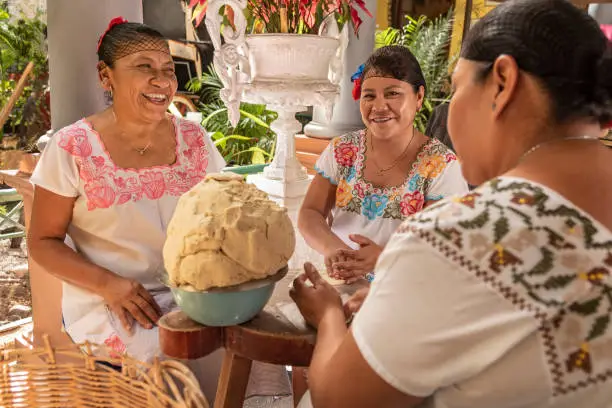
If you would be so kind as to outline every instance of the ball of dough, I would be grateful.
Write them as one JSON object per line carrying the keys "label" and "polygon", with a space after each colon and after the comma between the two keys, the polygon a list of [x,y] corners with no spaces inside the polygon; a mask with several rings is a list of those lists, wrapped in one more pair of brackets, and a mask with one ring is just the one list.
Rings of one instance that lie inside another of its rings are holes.
{"label": "ball of dough", "polygon": [[287,264],[295,249],[295,231],[286,210],[269,199],[266,194],[251,184],[246,184],[242,176],[229,173],[209,175],[180,198],[174,214],[168,226],[167,237],[163,250],[164,263],[171,284],[201,291],[214,287],[225,287],[267,277],[274,274]]}

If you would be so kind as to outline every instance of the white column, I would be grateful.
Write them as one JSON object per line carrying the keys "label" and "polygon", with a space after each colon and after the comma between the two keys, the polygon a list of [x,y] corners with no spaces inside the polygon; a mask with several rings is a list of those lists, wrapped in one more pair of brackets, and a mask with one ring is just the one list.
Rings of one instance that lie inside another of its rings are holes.
{"label": "white column", "polygon": [[353,85],[350,78],[360,65],[364,63],[374,50],[375,41],[377,0],[366,0],[366,6],[373,17],[369,17],[360,9],[360,15],[363,21],[359,31],[358,39],[351,28],[349,36],[349,44],[345,55],[344,74],[337,103],[335,104],[332,119],[329,123],[325,120],[324,108],[318,106],[313,108],[313,120],[305,126],[304,133],[308,136],[320,138],[333,138],[363,127],[358,102],[353,100],[352,93]]}
{"label": "white column", "polygon": [[105,108],[104,93],[99,83],[96,65],[98,61],[96,51],[98,40],[112,18],[122,16],[132,22],[142,22],[142,0],[47,0],[48,45],[51,97],[51,114],[52,128],[56,131],[65,126]]}

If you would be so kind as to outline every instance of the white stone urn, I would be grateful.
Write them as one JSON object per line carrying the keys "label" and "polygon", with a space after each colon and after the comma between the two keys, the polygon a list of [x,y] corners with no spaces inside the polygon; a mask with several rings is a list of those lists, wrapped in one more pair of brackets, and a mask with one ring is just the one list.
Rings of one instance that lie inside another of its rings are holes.
{"label": "white stone urn", "polygon": [[285,34],[256,34],[247,36],[246,42],[249,53],[248,57],[250,69],[250,81],[326,81],[336,74],[330,68],[337,53],[339,46],[338,38],[315,35]]}
{"label": "white stone urn", "polygon": [[[296,158],[294,135],[301,130],[301,125],[295,118],[295,114],[313,105],[325,106],[326,118],[331,119],[333,106],[339,93],[339,85],[342,79],[344,55],[348,42],[347,25],[340,31],[332,14],[322,25],[318,35],[291,34],[287,33],[246,35],[246,21],[243,10],[247,5],[247,0],[210,0],[206,15],[206,25],[215,49],[213,59],[214,68],[224,85],[220,95],[227,107],[230,121],[235,126],[240,118],[239,106],[241,101],[266,105],[278,113],[278,118],[270,125],[277,135],[276,149],[273,161],[264,171],[265,176],[274,180],[281,180],[285,183],[307,179],[306,171]],[[227,25],[221,30],[222,17],[218,12],[223,5],[233,7],[235,30]]]}

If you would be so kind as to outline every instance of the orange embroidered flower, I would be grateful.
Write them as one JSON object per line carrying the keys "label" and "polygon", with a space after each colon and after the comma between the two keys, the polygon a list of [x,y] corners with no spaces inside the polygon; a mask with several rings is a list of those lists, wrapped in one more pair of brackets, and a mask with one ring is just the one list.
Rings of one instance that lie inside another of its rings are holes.
{"label": "orange embroidered flower", "polygon": [[441,156],[431,156],[427,157],[420,161],[417,171],[420,176],[427,178],[435,178],[441,173],[444,168],[446,164],[446,158]]}
{"label": "orange embroidered flower", "polygon": [[353,197],[351,191],[351,187],[345,180],[341,180],[337,187],[336,194],[336,207],[346,207]]}

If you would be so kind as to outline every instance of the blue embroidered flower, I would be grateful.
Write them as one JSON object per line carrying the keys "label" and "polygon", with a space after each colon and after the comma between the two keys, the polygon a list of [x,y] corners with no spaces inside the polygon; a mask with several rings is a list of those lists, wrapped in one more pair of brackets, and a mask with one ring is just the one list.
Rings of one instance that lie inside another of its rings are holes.
{"label": "blue embroidered flower", "polygon": [[364,198],[362,204],[362,210],[363,214],[370,220],[374,220],[378,216],[382,216],[385,208],[388,202],[388,197],[383,195],[373,194],[374,195],[369,195]]}
{"label": "blue embroidered flower", "polygon": [[419,184],[421,177],[417,174],[418,175],[414,175],[409,181],[408,186],[408,190],[412,191],[416,191],[419,190]]}
{"label": "blue embroidered flower", "polygon": [[358,68],[356,72],[351,76],[351,82],[354,82],[362,77],[365,66],[365,64],[361,64]]}
{"label": "blue embroidered flower", "polygon": [[350,167],[349,172],[346,178],[347,183],[348,182],[351,182],[354,178],[356,174],[356,171],[355,166],[351,166],[353,167]]}

